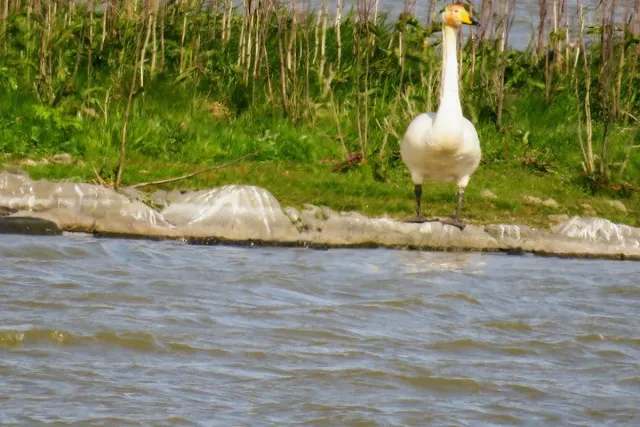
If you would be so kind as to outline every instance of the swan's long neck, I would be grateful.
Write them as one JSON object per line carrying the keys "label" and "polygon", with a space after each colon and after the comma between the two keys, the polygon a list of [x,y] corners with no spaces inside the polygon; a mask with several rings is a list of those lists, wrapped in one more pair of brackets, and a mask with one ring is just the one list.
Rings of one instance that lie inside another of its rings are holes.
{"label": "swan's long neck", "polygon": [[462,111],[459,94],[458,70],[457,55],[457,29],[447,25],[443,25],[443,47],[442,52],[443,56],[441,94],[440,103],[437,114],[444,115],[448,118],[457,118],[462,117]]}

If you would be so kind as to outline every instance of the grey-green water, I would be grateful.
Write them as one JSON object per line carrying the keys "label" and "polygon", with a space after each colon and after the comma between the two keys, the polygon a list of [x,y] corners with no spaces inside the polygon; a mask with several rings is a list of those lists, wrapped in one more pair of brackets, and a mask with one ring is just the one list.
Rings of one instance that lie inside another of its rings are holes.
{"label": "grey-green water", "polygon": [[640,264],[480,254],[411,252],[384,250],[317,250],[191,246],[183,243],[101,239],[84,236],[32,237],[0,235],[0,425],[223,425],[419,425],[476,426],[499,425],[564,426],[640,425]]}

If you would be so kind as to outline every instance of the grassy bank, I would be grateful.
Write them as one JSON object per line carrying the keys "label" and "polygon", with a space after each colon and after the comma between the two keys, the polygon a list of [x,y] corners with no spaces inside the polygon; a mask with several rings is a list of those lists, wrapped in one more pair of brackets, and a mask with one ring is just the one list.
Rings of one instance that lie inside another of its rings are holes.
{"label": "grassy bank", "polygon": [[[65,151],[77,161],[72,165],[42,164],[24,167],[35,177],[95,180],[116,184],[121,150],[125,147],[120,186],[178,176],[258,152],[256,157],[161,188],[203,188],[226,183],[248,183],[267,187],[284,205],[324,204],[336,209],[403,217],[413,212],[412,183],[399,158],[398,140],[414,115],[437,108],[440,63],[438,27],[404,15],[395,20],[380,14],[375,22],[367,9],[341,13],[339,23],[323,6],[317,11],[265,3],[252,14],[239,14],[225,2],[201,3],[114,2],[105,12],[90,2],[79,4],[33,0],[9,5],[0,43],[0,164],[17,164],[27,158],[38,160]],[[484,24],[482,34],[467,35],[461,48],[463,105],[467,116],[477,125],[484,158],[468,189],[465,215],[473,222],[515,221],[538,225],[549,223],[549,214],[583,214],[583,203],[591,204],[601,216],[640,226],[640,149],[640,83],[638,57],[637,11],[630,9],[627,21],[588,27],[593,42],[588,45],[587,32],[568,34],[551,26],[542,28],[544,37],[530,51],[508,51],[508,24],[512,9],[500,10],[506,19]],[[453,212],[456,189],[445,184],[424,188],[428,212],[445,216]],[[526,205],[524,195],[556,199],[560,208]],[[607,202],[611,199],[621,199],[630,212],[619,212]],[[486,188],[499,197],[490,201],[479,195]],[[347,162],[355,154],[364,161]]]}

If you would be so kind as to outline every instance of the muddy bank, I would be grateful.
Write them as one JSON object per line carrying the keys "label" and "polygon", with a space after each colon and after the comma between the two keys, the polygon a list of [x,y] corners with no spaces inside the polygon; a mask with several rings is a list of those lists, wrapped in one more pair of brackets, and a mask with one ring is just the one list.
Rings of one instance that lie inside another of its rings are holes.
{"label": "muddy bank", "polygon": [[91,233],[99,235],[162,239],[180,239],[194,243],[209,244],[221,243],[262,244],[326,248],[337,247],[383,247],[413,249],[481,251],[506,251],[513,254],[528,253],[558,256],[640,260],[640,229],[594,217],[573,217],[547,230],[535,229],[522,225],[496,224],[484,226],[469,225],[463,230],[439,223],[409,224],[386,217],[370,218],[354,212],[336,212],[327,207],[307,205],[300,211],[291,207],[282,207],[276,198],[264,188],[241,185],[229,185],[201,191],[179,192],[159,191],[150,195],[144,195],[134,190],[117,191],[92,184],[33,180],[25,173],[0,170],[0,233],[57,234],[58,230]]}

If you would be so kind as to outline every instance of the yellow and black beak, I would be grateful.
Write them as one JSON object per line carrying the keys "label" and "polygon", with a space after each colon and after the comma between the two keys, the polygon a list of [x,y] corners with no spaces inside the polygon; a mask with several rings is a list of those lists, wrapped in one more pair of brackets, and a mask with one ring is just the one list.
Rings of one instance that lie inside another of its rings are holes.
{"label": "yellow and black beak", "polygon": [[468,25],[479,26],[480,26],[479,22],[473,17],[471,17],[469,13],[464,9],[460,12],[461,18],[461,23]]}

